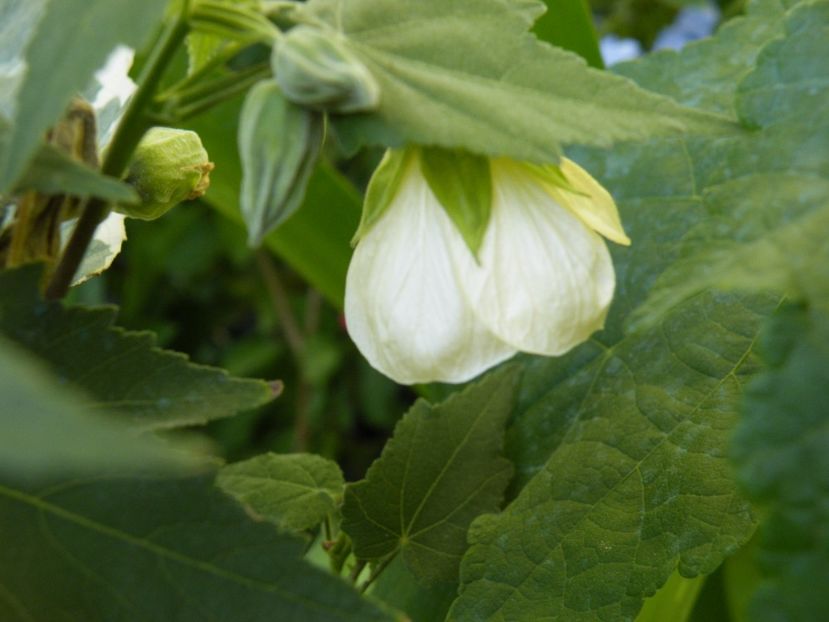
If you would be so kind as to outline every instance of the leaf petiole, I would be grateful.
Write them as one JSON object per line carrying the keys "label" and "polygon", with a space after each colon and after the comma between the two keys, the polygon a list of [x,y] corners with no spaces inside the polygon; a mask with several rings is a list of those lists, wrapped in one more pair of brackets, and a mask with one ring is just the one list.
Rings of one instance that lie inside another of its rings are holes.
{"label": "leaf petiole", "polygon": [[364,593],[369,587],[382,573],[394,559],[397,555],[399,551],[399,548],[392,553],[384,558],[375,565],[366,581],[359,587],[359,592]]}

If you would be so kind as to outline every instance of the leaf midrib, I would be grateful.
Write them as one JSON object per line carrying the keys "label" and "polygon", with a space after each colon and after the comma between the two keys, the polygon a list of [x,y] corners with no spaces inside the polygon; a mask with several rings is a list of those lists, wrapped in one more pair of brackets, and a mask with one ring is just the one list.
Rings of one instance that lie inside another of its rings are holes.
{"label": "leaf midrib", "polygon": [[148,541],[48,502],[43,499],[0,484],[0,495],[72,523],[78,526],[147,551],[157,556],[243,586],[250,589],[279,594],[283,598],[326,613],[336,618],[345,620],[340,609],[329,607],[321,603],[285,590],[275,584],[256,580],[237,574]]}

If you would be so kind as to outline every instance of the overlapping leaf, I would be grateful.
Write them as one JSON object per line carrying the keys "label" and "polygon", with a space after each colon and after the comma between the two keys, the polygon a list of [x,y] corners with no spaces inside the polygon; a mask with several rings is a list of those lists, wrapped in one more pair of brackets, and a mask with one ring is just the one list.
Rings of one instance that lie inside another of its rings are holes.
{"label": "overlapping leaf", "polygon": [[479,514],[496,510],[512,472],[509,462],[500,456],[504,426],[513,406],[517,368],[511,367],[500,371],[435,406],[421,400],[400,421],[380,457],[369,470],[365,480],[346,487],[342,528],[351,538],[355,555],[361,559],[378,560],[399,552],[414,575],[424,582],[455,581],[460,560],[466,548],[466,535],[469,524]]}
{"label": "overlapping leaf", "polygon": [[[777,304],[775,297],[738,297],[704,289],[664,307],[657,320],[627,335],[622,328],[664,271],[680,264],[705,241],[714,248],[724,240],[751,236],[777,221],[747,218],[748,210],[778,211],[780,221],[817,211],[824,188],[826,141],[814,115],[784,116],[787,121],[738,136],[654,140],[621,146],[608,153],[581,151],[574,155],[613,191],[634,244],[630,249],[614,249],[618,280],[617,296],[606,328],[595,340],[560,360],[529,359],[521,393],[521,412],[508,433],[508,454],[520,469],[517,499],[498,517],[481,517],[470,530],[472,545],[462,565],[462,590],[449,619],[500,621],[513,619],[628,620],[635,616],[645,596],[652,594],[677,568],[685,577],[709,572],[750,536],[755,524],[746,501],[742,498],[726,456],[729,436],[737,421],[743,386],[759,369],[753,346],[761,323]],[[755,6],[749,16],[689,50],[642,61],[660,72],[623,68],[645,85],[681,98],[683,102],[723,111],[736,111],[734,77],[748,76],[772,54],[787,54],[773,39],[781,33],[780,19],[798,23],[801,41],[809,28],[820,28],[819,3],[791,9],[770,3]],[[782,110],[803,98],[800,86],[785,84],[763,91]],[[826,66],[822,58],[811,66]]]}
{"label": "overlapping leaf", "polygon": [[58,382],[33,357],[0,337],[0,451],[0,471],[5,478],[35,479],[73,474],[96,474],[111,468],[124,472],[132,469],[143,472],[196,466],[195,458],[151,437],[140,437],[121,422],[86,412],[84,405],[86,398]]}
{"label": "overlapping leaf", "polygon": [[249,507],[258,515],[279,525],[286,530],[301,531],[316,527],[329,515],[336,512],[343,495],[344,482],[342,474],[337,464],[320,456],[309,454],[287,454],[279,455],[270,453],[258,456],[245,461],[229,465],[220,470],[216,483],[221,489]]}
{"label": "overlapping leaf", "polygon": [[779,24],[785,35],[769,43],[757,57],[756,68],[745,75],[736,90],[736,108],[746,123],[762,128],[746,139],[725,145],[710,156],[711,165],[719,164],[726,179],[706,191],[705,197],[714,218],[700,225],[683,247],[683,257],[662,277],[639,314],[641,321],[653,321],[669,308],[707,288],[750,290],[774,290],[802,298],[829,297],[829,248],[825,233],[829,228],[829,163],[825,156],[829,147],[829,28],[829,2],[815,2],[793,9]]}
{"label": "overlapping leaf", "polygon": [[138,196],[131,186],[111,177],[105,176],[90,167],[71,159],[53,147],[43,144],[38,150],[31,163],[18,184],[17,189],[31,189],[47,194],[67,194],[82,197],[97,197],[108,201],[126,204],[138,202]]}
{"label": "overlapping leaf", "polygon": [[[4,0],[2,8],[32,31],[25,41],[23,77],[17,78],[15,84],[16,96],[14,104],[5,107],[14,111],[10,138],[0,153],[0,192],[8,191],[25,169],[39,145],[43,132],[63,111],[73,93],[84,88],[112,50],[118,43],[138,47],[160,21],[166,4],[166,0],[148,0],[140,2],[113,2],[109,0],[52,0],[44,3],[25,0]],[[32,10],[10,10],[20,5],[29,5]],[[33,15],[33,9],[41,9],[42,13]]]}
{"label": "overlapping leaf", "polygon": [[60,379],[84,390],[90,398],[86,408],[122,414],[141,429],[156,429],[196,424],[258,406],[272,399],[275,390],[267,382],[232,378],[225,371],[189,363],[184,355],[155,348],[153,334],[127,332],[112,326],[116,310],[109,308],[73,308],[40,300],[37,289],[40,267],[30,266],[21,269],[0,273],[0,333],[44,360]]}
{"label": "overlapping leaf", "polygon": [[542,3],[529,0],[508,3],[501,0],[427,1],[385,0],[311,0],[304,11],[308,20],[319,20],[340,33],[381,85],[381,102],[377,112],[344,116],[333,121],[338,137],[348,150],[364,144],[400,145],[406,142],[462,149],[475,153],[541,162],[557,161],[562,143],[609,145],[612,141],[674,132],[686,127],[724,132],[728,125],[719,117],[683,108],[671,100],[640,90],[627,80],[588,68],[581,58],[538,41],[526,32],[545,7]]}
{"label": "overlapping leaf", "polygon": [[763,355],[770,368],[747,387],[744,416],[735,435],[733,453],[741,481],[752,498],[767,508],[768,512],[760,531],[758,560],[764,576],[750,606],[746,619],[759,622],[782,620],[818,620],[829,611],[829,593],[821,587],[829,583],[829,457],[829,314],[791,306],[774,318],[763,341]]}
{"label": "overlapping leaf", "polygon": [[99,477],[91,480],[60,481],[36,489],[0,483],[0,533],[4,534],[3,554],[0,558],[0,618],[6,622],[51,622],[62,620],[146,622],[150,620],[207,620],[321,622],[376,622],[394,619],[336,578],[302,562],[303,541],[277,532],[271,524],[253,522],[240,506],[215,489],[210,478],[160,480]]}

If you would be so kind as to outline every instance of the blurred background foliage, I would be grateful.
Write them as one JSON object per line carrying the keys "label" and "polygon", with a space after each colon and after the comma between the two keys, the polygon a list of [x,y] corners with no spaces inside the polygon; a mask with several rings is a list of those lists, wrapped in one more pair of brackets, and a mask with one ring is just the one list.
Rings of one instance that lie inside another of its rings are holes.
{"label": "blurred background foliage", "polygon": [[[359,479],[382,448],[400,414],[406,410],[418,394],[437,397],[446,392],[440,387],[401,388],[370,368],[348,338],[341,308],[344,277],[350,250],[347,244],[331,249],[314,247],[315,227],[326,228],[327,237],[346,241],[354,231],[359,214],[359,198],[382,151],[369,150],[347,159],[332,145],[327,146],[328,167],[314,177],[307,206],[258,251],[247,247],[235,200],[239,171],[235,145],[236,100],[190,122],[199,131],[217,168],[205,200],[183,204],[155,222],[128,221],[128,243],[109,271],[72,291],[71,300],[91,304],[111,303],[120,306],[119,323],[126,328],[157,332],[160,346],[186,353],[196,362],[224,367],[235,375],[284,381],[285,389],[281,398],[254,412],[211,424],[207,430],[229,463],[264,452],[310,451],[337,460],[349,481]],[[728,17],[740,11],[744,0],[720,0],[718,6],[685,0],[592,0],[591,5],[547,0],[551,10],[538,24],[536,34],[582,53],[594,66],[602,64],[584,16],[592,16],[597,35],[634,39],[644,51],[650,49],[666,29],[677,25],[683,9],[696,7]],[[334,275],[318,290],[305,277],[316,271]],[[169,79],[178,79],[187,71],[184,54]],[[319,213],[301,218],[308,209]]]}

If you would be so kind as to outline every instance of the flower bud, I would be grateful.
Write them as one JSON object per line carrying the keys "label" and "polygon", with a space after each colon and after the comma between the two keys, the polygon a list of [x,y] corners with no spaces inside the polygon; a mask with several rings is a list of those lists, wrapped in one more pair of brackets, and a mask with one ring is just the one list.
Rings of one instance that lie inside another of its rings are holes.
{"label": "flower bud", "polygon": [[191,131],[156,126],[147,132],[136,149],[126,177],[126,182],[133,186],[139,195],[142,202],[136,205],[119,205],[116,210],[132,218],[152,220],[161,216],[181,201],[194,199],[203,195],[209,186],[209,174],[213,167],[197,133]]}
{"label": "flower bud", "polygon": [[276,79],[286,98],[300,105],[343,113],[364,111],[376,108],[379,102],[380,90],[376,81],[367,68],[335,34],[330,34],[313,27],[301,25],[289,31],[285,37],[274,46],[272,64]]}
{"label": "flower bud", "polygon": [[310,175],[316,164],[323,137],[323,120],[321,115],[293,104],[284,97],[274,80],[258,82],[248,93],[240,116],[238,140],[243,172],[240,199],[241,211],[249,233],[249,244],[258,245],[267,233],[290,216],[301,204]]}

